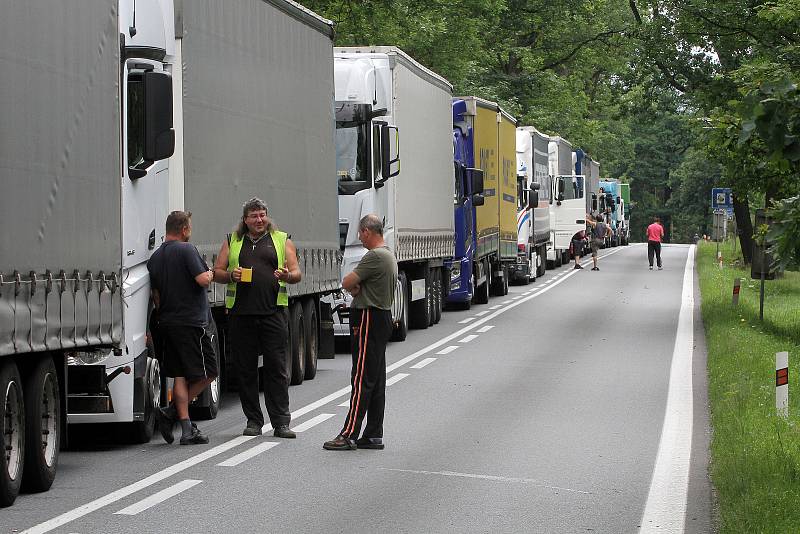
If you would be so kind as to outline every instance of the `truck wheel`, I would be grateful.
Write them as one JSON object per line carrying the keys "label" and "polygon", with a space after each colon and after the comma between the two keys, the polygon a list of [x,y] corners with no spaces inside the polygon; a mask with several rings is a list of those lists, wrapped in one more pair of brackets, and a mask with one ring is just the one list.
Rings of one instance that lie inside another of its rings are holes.
{"label": "truck wheel", "polygon": [[288,349],[291,354],[291,362],[290,385],[297,385],[302,384],[305,376],[305,336],[302,305],[298,302],[294,302],[291,306],[290,314],[289,333],[289,345]]}
{"label": "truck wheel", "polygon": [[140,381],[134,381],[134,384],[140,384],[139,387],[143,388],[142,394],[144,399],[144,419],[141,421],[136,421],[132,424],[131,433],[131,438],[133,442],[139,444],[148,443],[152,438],[155,428],[156,421],[155,410],[161,407],[161,388],[162,384],[160,368],[160,364],[158,360],[152,357],[153,353],[152,347],[148,342],[148,351],[145,378]]}
{"label": "truck wheel", "polygon": [[316,301],[314,297],[306,299],[303,304],[303,313],[305,337],[305,379],[308,380],[314,379],[317,369],[317,365],[319,350],[319,327],[316,309]]}
{"label": "truck wheel", "polygon": [[542,246],[538,252],[538,262],[536,266],[536,276],[540,277],[545,275],[547,259],[546,261],[546,247]]}
{"label": "truck wheel", "polygon": [[35,492],[48,491],[55,477],[59,453],[60,439],[60,400],[58,378],[52,358],[46,357],[41,359],[25,380],[24,397],[27,413],[25,461],[23,487],[26,491]]}
{"label": "truck wheel", "polygon": [[407,336],[409,320],[408,293],[407,275],[403,272],[399,272],[396,285],[395,300],[392,310],[395,323],[391,338],[392,341],[404,341]]}
{"label": "truck wheel", "polygon": [[211,338],[211,343],[214,348],[217,367],[218,375],[206,388],[198,397],[197,406],[190,406],[191,414],[191,419],[204,419],[208,420],[216,418],[222,401],[222,390],[221,386],[223,378],[224,369],[220,351],[222,346],[220,342],[218,329],[213,317],[209,320],[208,334]]}
{"label": "truck wheel", "polygon": [[426,329],[431,323],[431,314],[432,310],[431,299],[432,293],[430,279],[430,273],[425,278],[425,290],[423,299],[415,301],[410,301],[409,308],[409,327],[415,329]]}
{"label": "truck wheel", "polygon": [[[494,296],[504,296],[504,287],[507,283],[507,277],[502,276],[502,273],[501,276],[497,277],[492,276],[490,287],[490,294]],[[494,267],[490,266],[493,272]],[[501,269],[502,272],[502,266]]]}
{"label": "truck wheel", "polygon": [[476,287],[474,298],[474,302],[477,304],[485,304],[489,302],[490,292],[490,286],[491,274],[490,267],[487,261],[485,265],[486,279],[483,284]]}
{"label": "truck wheel", "polygon": [[2,450],[0,450],[0,507],[10,506],[15,500],[19,492],[24,466],[25,444],[25,411],[22,385],[19,372],[15,363],[9,362],[0,365],[0,391],[2,395],[0,399],[0,438],[2,438]]}
{"label": "truck wheel", "polygon": [[507,267],[503,267],[502,272],[502,279],[501,283],[502,295],[503,296],[507,295],[509,291],[509,272]]}
{"label": "truck wheel", "polygon": [[561,267],[562,263],[562,255],[561,251],[557,250],[555,252],[555,260],[554,264],[556,268]]}

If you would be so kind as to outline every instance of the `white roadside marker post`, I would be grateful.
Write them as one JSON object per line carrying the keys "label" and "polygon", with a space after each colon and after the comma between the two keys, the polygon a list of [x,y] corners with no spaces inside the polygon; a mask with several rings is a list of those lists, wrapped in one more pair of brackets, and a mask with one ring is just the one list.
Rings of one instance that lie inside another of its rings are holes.
{"label": "white roadside marker post", "polygon": [[777,352],[776,357],[776,409],[779,416],[788,417],[788,397],[789,393],[788,388],[789,377],[788,376],[788,352]]}
{"label": "white roadside marker post", "polygon": [[733,306],[738,306],[741,282],[741,278],[735,278],[734,282],[732,302]]}

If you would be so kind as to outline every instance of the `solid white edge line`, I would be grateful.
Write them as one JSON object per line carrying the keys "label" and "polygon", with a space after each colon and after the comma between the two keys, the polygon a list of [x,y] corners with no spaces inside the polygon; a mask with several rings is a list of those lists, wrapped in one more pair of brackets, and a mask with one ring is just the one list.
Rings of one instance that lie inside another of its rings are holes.
{"label": "solid white edge line", "polygon": [[419,362],[411,366],[410,367],[414,369],[420,369],[437,360],[435,359],[437,358],[429,357],[419,361]]}
{"label": "solid white edge line", "polygon": [[253,436],[239,436],[231,440],[166,468],[143,479],[53,518],[28,529],[23,533],[34,534],[45,533],[77,519],[124,498],[130,495],[187,469],[208,459],[223,453],[253,438]]}
{"label": "solid white edge line", "polygon": [[[335,414],[326,413],[322,413],[318,415],[293,428],[292,430],[297,433],[303,432],[331,418],[335,416]],[[348,402],[349,405],[349,399]]]}
{"label": "solid white edge line", "polygon": [[154,494],[142,500],[119,511],[115,512],[115,515],[135,515],[165,501],[170,498],[181,493],[202,482],[201,480],[186,479]]}
{"label": "solid white edge line", "polygon": [[409,376],[409,374],[407,373],[397,373],[391,377],[386,380],[386,385],[387,387],[392,385]]}
{"label": "solid white edge line", "polygon": [[249,449],[233,456],[224,461],[217,464],[217,466],[228,467],[233,467],[238,465],[249,459],[250,459],[278,445],[278,442],[265,441],[252,447]]}
{"label": "solid white edge line", "polygon": [[[235,447],[244,442],[254,438],[252,436],[240,436],[197,455],[189,458],[141,480],[119,489],[105,496],[63,513],[51,519],[25,530],[21,534],[32,534],[45,533],[93,512],[138,491]],[[480,319],[474,324],[463,328],[407,356],[387,367],[387,373],[394,370],[467,332],[477,326],[493,319],[503,313],[546,292],[575,274],[579,270],[573,270],[555,283],[547,286],[525,298],[512,303],[508,306]],[[314,410],[350,393],[351,387],[347,386],[291,413],[292,418],[296,418]],[[602,255],[599,259],[612,255],[626,249],[618,248],[609,253]]]}
{"label": "solid white edge line", "polygon": [[690,246],[684,272],[681,305],[671,366],[667,400],[660,441],[648,495],[641,521],[640,533],[671,532],[684,532],[692,440],[693,412],[693,386],[692,379],[694,291],[693,278],[695,247]]}

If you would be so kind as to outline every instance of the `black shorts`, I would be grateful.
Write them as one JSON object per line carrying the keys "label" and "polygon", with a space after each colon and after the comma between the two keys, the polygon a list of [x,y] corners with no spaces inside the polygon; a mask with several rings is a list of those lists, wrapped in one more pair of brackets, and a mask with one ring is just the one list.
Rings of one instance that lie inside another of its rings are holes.
{"label": "black shorts", "polygon": [[218,375],[215,341],[207,329],[201,327],[162,325],[159,330],[162,352],[162,373],[169,377],[183,377],[189,379],[212,378]]}

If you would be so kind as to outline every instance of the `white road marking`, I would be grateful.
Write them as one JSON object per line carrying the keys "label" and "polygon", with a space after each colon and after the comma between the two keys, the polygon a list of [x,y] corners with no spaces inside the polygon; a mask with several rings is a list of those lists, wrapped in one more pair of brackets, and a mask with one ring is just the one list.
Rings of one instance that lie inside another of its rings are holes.
{"label": "white road marking", "polygon": [[348,407],[350,406],[350,402],[349,397],[348,399],[338,405],[338,406],[343,407]]}
{"label": "white road marking", "polygon": [[387,379],[386,384],[387,387],[392,385],[409,376],[409,374],[405,373],[398,373]]}
{"label": "white road marking", "polygon": [[495,327],[492,325],[486,325],[488,326],[484,326],[476,330],[476,332],[480,333],[484,333],[490,330]]}
{"label": "white road marking", "polygon": [[504,301],[500,304],[509,304],[513,302],[510,298],[509,300]]}
{"label": "white road marking", "polygon": [[[322,413],[305,422],[300,424],[293,428],[293,432],[294,431],[298,433],[303,432],[331,418],[336,414]],[[348,406],[349,404],[349,398],[348,400]]]}
{"label": "white road marking", "polygon": [[459,324],[465,324],[475,320],[477,319],[474,317],[469,317],[459,321]]}
{"label": "white road marking", "polygon": [[502,307],[502,305],[498,304],[499,305],[494,305],[489,308],[490,310],[494,310],[498,309]]}
{"label": "white road marking", "polygon": [[436,353],[438,355],[445,355],[450,353],[457,349],[459,347],[456,345],[450,345],[441,350]]}
{"label": "white road marking", "polygon": [[478,316],[483,316],[489,313],[491,313],[491,310],[486,310],[479,312],[474,315]]}
{"label": "white road marking", "polygon": [[187,479],[154,494],[142,500],[115,513],[115,515],[135,515],[152,507],[176,495],[177,495],[202,482],[201,480]]}
{"label": "white road marking", "polygon": [[[252,436],[239,436],[220,445],[196,455],[102,497],[73,509],[29,529],[20,534],[32,534],[45,533],[89,514],[108,505],[187,469],[253,438]],[[405,365],[410,362],[462,335],[478,325],[489,321],[523,303],[533,299],[546,292],[576,273],[575,269],[556,283],[538,291],[529,296],[478,320],[475,325],[465,327],[403,358],[387,367],[387,373]],[[351,387],[347,386],[330,394],[291,413],[292,418],[297,418],[350,393]],[[601,259],[626,249],[618,248],[600,257]],[[511,304],[510,299],[502,304]]]}
{"label": "white road marking", "polygon": [[253,447],[226,460],[217,464],[218,466],[229,467],[237,466],[245,461],[254,457],[278,445],[278,442],[273,442],[265,441]]}
{"label": "white road marking", "polygon": [[470,334],[459,340],[459,343],[467,343],[478,337],[477,335],[471,334]]}
{"label": "white road marking", "polygon": [[416,364],[411,366],[411,368],[416,369],[420,369],[437,360],[436,359],[436,358],[429,357],[422,360]]}
{"label": "white road marking", "polygon": [[676,338],[671,365],[668,395],[660,442],[650,487],[641,522],[640,533],[671,532],[684,532],[691,452],[693,415],[693,389],[692,379],[694,298],[693,293],[693,273],[695,246],[690,247],[684,271],[682,295]]}
{"label": "white road marking", "polygon": [[515,296],[510,300],[517,300],[524,297],[520,296]]}
{"label": "white road marking", "polygon": [[36,534],[48,532],[126,497],[185,470],[208,459],[223,453],[255,437],[251,436],[239,436],[162,470],[134,483],[92,501],[24,531],[28,534]]}
{"label": "white road marking", "polygon": [[433,475],[474,479],[501,482],[509,482],[527,484],[538,486],[544,488],[590,495],[591,492],[544,484],[534,479],[475,474],[446,471],[411,470],[390,468],[377,468],[381,470],[402,473],[416,474]]}

